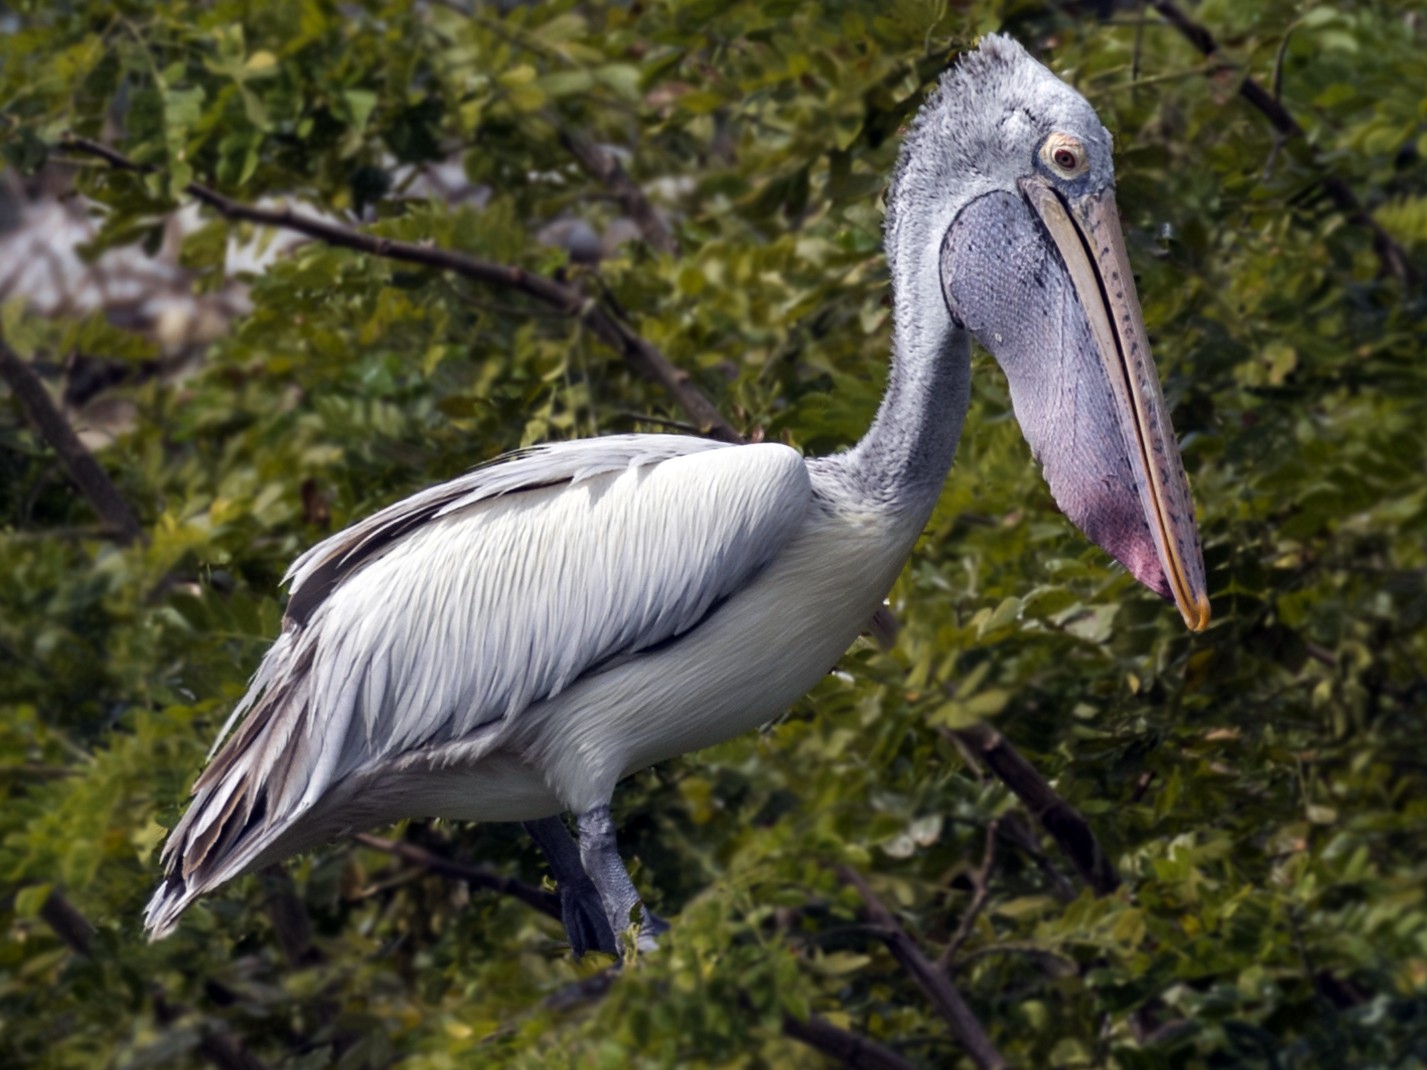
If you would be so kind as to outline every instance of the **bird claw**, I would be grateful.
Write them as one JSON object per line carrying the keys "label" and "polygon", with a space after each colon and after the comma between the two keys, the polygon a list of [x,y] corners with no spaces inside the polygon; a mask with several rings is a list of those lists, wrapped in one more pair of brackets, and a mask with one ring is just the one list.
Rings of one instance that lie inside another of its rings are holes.
{"label": "bird claw", "polygon": [[658,937],[664,933],[670,930],[670,924],[647,908],[642,906],[642,919],[636,939],[636,948],[642,952],[650,952],[658,950]]}

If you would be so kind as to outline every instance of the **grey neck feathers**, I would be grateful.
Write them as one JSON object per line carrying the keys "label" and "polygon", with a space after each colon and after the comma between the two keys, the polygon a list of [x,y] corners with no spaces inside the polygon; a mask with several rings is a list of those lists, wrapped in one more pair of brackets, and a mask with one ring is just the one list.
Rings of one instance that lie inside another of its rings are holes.
{"label": "grey neck feathers", "polygon": [[922,212],[917,204],[902,204],[888,221],[887,248],[893,284],[894,316],[893,357],[886,391],[872,426],[854,448],[837,458],[844,478],[864,502],[898,512],[912,512],[929,516],[952,464],[969,400],[970,335],[955,326],[946,308],[940,281],[940,238],[949,222],[941,212]]}
{"label": "grey neck feathers", "polygon": [[819,464],[861,503],[903,513],[929,515],[952,463],[969,399],[970,336],[953,324],[942,293],[940,258],[943,237],[964,205],[993,190],[1010,188],[1007,177],[1022,173],[1027,148],[1038,135],[1033,111],[1088,108],[1080,98],[1037,63],[1011,38],[991,34],[942,79],[941,85],[919,113],[904,141],[887,203],[886,246],[894,293],[894,342],[888,388],[871,429],[853,449]]}

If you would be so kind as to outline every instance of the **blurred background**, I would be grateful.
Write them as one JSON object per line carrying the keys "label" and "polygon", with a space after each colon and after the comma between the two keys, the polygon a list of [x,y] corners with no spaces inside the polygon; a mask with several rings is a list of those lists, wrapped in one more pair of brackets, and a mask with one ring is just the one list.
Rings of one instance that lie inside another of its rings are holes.
{"label": "blurred background", "polygon": [[[917,948],[954,983],[1008,1065],[1033,1067],[1419,1067],[1427,1064],[1427,296],[1427,11],[1418,3],[725,2],[67,2],[0,5],[0,1063],[18,1067],[766,1067],[978,1065],[885,942],[838,867],[859,873]],[[631,777],[615,800],[633,878],[673,932],[612,982],[598,956],[572,962],[557,920],[436,870],[434,857],[539,884],[544,863],[515,827],[413,823],[235,882],[188,913],[173,938],[146,946],[139,925],[162,843],[218,730],[280,624],[284,567],[305,547],[387,503],[523,443],[698,423],[588,329],[528,296],[224,218],[184,191],[194,181],[230,198],[549,274],[605,303],[665,354],[740,432],[826,453],[851,444],[871,420],[887,370],[890,292],[880,246],[881,201],[903,126],[955,55],[995,29],[1010,32],[1090,100],[1115,136],[1120,209],[1149,329],[1200,512],[1215,624],[1196,636],[1058,514],[1011,416],[1002,373],[981,353],[960,456],[933,520],[891,599],[901,630],[891,650],[862,642],[811,695],[766,730]],[[1122,883],[1096,890],[958,733],[984,721],[1003,734],[1086,819]],[[76,138],[111,147],[143,170],[117,168]]]}

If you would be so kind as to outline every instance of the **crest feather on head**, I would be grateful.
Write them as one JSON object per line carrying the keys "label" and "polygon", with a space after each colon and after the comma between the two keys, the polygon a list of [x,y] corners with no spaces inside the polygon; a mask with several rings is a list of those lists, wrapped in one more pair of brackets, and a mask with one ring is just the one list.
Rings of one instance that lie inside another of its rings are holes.
{"label": "crest feather on head", "polygon": [[993,189],[1013,189],[1016,179],[1031,172],[1039,143],[1053,128],[1073,131],[1103,164],[1103,173],[1109,176],[1110,137],[1085,99],[1032,56],[1017,40],[1005,34],[988,34],[972,50],[961,55],[920,108],[905,137],[889,189],[886,224],[889,234],[897,228],[901,214],[950,195],[966,200]]}

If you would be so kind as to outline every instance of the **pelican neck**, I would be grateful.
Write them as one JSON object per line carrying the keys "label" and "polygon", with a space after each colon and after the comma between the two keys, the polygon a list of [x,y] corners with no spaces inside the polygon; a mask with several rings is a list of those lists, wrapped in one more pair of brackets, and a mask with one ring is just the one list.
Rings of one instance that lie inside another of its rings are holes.
{"label": "pelican neck", "polygon": [[[969,401],[970,336],[953,323],[941,292],[937,249],[923,234],[909,235],[902,229],[898,235],[889,234],[889,258],[893,272],[894,307],[893,353],[887,387],[871,426],[854,448],[834,458],[842,482],[864,503],[896,512],[914,512],[924,519],[930,514],[953,462]],[[896,237],[920,239],[921,256],[896,255],[891,247]]]}

